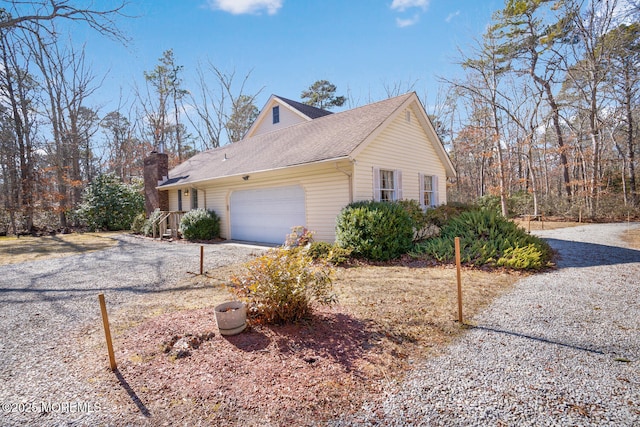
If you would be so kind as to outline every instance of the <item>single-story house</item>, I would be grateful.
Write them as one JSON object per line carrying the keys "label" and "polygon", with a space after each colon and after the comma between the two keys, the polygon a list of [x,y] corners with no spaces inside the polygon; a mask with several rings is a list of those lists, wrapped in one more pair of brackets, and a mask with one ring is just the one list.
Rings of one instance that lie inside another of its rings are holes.
{"label": "single-story house", "polygon": [[333,113],[281,97],[271,96],[245,137],[240,141],[197,154],[171,170],[156,189],[167,192],[170,211],[186,211],[197,208],[213,209],[221,220],[221,238],[282,244],[292,227],[301,225],[314,232],[315,239],[332,242],[335,238],[336,217],[343,208],[353,201],[414,199],[427,207],[446,203],[446,179],[455,176],[455,170],[417,95],[414,92],[338,113]]}

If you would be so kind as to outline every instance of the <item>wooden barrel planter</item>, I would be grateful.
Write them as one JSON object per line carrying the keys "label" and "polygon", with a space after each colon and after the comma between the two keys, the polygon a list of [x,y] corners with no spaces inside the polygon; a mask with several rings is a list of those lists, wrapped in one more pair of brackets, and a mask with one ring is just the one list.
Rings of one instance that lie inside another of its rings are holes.
{"label": "wooden barrel planter", "polygon": [[228,302],[219,305],[214,308],[215,316],[219,331],[221,335],[236,335],[243,331],[246,327],[246,304],[239,301],[234,301]]}

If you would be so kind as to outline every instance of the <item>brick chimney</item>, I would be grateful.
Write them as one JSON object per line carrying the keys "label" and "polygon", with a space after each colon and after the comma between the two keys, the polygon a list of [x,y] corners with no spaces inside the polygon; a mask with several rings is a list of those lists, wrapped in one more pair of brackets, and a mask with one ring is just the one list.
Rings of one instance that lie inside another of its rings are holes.
{"label": "brick chimney", "polygon": [[168,173],[168,154],[152,151],[148,157],[144,159],[144,182],[145,204],[145,209],[147,217],[156,209],[167,211],[169,210],[168,191],[160,191],[156,189],[158,185],[167,179]]}

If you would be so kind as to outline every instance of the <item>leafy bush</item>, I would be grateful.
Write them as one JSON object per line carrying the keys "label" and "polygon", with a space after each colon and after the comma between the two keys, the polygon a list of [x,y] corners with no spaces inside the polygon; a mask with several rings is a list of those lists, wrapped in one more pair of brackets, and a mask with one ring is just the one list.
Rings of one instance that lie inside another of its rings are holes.
{"label": "leafy bush", "polygon": [[214,211],[207,210],[200,208],[185,213],[180,222],[180,231],[184,238],[188,240],[210,240],[220,236],[220,220]]}
{"label": "leafy bush", "polygon": [[487,210],[500,214],[502,210],[501,207],[501,203],[500,196],[496,195],[488,194],[477,199],[476,204],[480,209]]}
{"label": "leafy bush", "polygon": [[332,244],[322,241],[317,242],[312,242],[308,250],[309,256],[314,260],[323,260],[333,265],[339,265],[343,264],[349,260],[351,253],[351,249],[343,248],[335,244]]}
{"label": "leafy bush", "polygon": [[533,199],[533,195],[526,191],[518,191],[513,194],[509,197],[507,202],[510,216],[519,216],[528,214],[532,214],[534,211]]}
{"label": "leafy bush", "polygon": [[234,294],[243,301],[247,302],[249,314],[253,317],[265,323],[275,324],[294,322],[307,318],[311,315],[314,302],[324,305],[330,305],[336,302],[336,297],[332,292],[333,269],[324,263],[314,262],[306,248],[282,248],[272,249],[266,254],[251,261],[246,265],[246,273],[231,278],[230,286]]}
{"label": "leafy bush", "polygon": [[87,187],[84,192],[83,201],[76,212],[91,230],[129,230],[134,218],[144,211],[144,200],[141,183],[127,184],[122,183],[114,174],[103,174],[95,178]]}
{"label": "leafy bush", "polygon": [[372,260],[387,260],[396,258],[407,252],[411,247],[414,235],[413,222],[406,210],[398,202],[385,202],[366,201],[352,203],[343,209],[337,218],[336,235],[336,240],[339,246],[352,250],[353,255]]}
{"label": "leafy bush", "polygon": [[308,230],[303,226],[296,226],[291,229],[291,233],[286,237],[284,246],[289,248],[294,247],[298,247],[305,246],[313,242],[313,232]]}
{"label": "leafy bush", "polygon": [[141,229],[141,234],[148,237],[153,235],[153,223],[159,219],[162,215],[162,213],[159,209],[155,209],[144,223]]}
{"label": "leafy bush", "polygon": [[401,200],[397,202],[405,209],[413,223],[414,233],[414,242],[422,241],[431,234],[433,233],[431,225],[428,221],[426,214],[419,202],[413,199],[409,200]]}
{"label": "leafy bush", "polygon": [[459,203],[452,203],[445,205],[441,205],[431,209],[428,209],[425,215],[426,222],[441,229],[448,221],[464,212],[477,209],[477,207]]}
{"label": "leafy bush", "polygon": [[146,215],[143,211],[142,213],[141,213],[135,217],[131,225],[131,231],[136,234],[142,234],[143,229],[147,220]]}
{"label": "leafy bush", "polygon": [[538,269],[546,266],[551,259],[552,251],[548,244],[541,239],[528,234],[517,225],[492,211],[483,210],[465,212],[449,221],[442,229],[439,237],[431,239],[415,246],[412,254],[415,256],[426,255],[443,262],[451,262],[455,260],[454,239],[460,236],[461,256],[462,262],[477,266],[483,265],[498,266],[503,266],[515,269]]}

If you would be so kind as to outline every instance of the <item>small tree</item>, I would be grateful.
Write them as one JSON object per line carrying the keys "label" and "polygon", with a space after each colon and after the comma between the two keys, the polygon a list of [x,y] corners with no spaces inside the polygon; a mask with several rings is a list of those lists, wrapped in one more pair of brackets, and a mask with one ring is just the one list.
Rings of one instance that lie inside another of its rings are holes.
{"label": "small tree", "polygon": [[346,102],[346,98],[343,96],[336,96],[335,93],[337,89],[335,85],[326,80],[319,80],[314,83],[306,90],[301,93],[301,98],[305,104],[323,109],[328,109],[341,106]]}
{"label": "small tree", "polygon": [[142,187],[141,183],[125,184],[113,174],[103,174],[94,179],[85,190],[82,203],[76,212],[91,230],[129,230],[135,217],[144,211],[144,198],[141,191]]}

